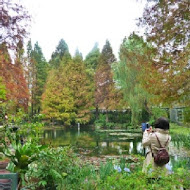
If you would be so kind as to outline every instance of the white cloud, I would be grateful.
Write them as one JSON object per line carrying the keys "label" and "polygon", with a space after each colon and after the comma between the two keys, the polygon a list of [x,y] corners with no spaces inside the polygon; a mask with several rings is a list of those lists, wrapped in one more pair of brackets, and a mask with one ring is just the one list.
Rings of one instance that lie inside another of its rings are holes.
{"label": "white cloud", "polygon": [[58,44],[59,41],[62,37],[66,42],[72,55],[73,55],[77,47],[84,57],[93,47],[95,42],[98,42],[101,50],[107,38],[109,40],[116,56],[118,56],[119,47],[124,37],[128,35],[137,28],[135,20],[142,15],[142,13],[145,3],[134,0],[22,0],[33,16],[34,20],[32,24],[31,35],[32,42],[34,43],[38,41],[47,60],[48,60]]}

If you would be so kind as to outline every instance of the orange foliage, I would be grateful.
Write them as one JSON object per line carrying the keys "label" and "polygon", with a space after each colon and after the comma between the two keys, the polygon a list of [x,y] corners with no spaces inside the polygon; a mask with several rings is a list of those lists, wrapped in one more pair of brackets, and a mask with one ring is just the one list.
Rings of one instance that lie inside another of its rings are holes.
{"label": "orange foliage", "polygon": [[24,74],[22,65],[19,60],[16,60],[14,65],[11,61],[9,54],[7,52],[0,50],[0,75],[3,79],[4,85],[5,83],[7,94],[6,92],[7,100],[5,101],[9,101],[10,100],[14,102],[17,107],[21,107],[25,109],[26,110],[28,106],[29,93],[25,78],[24,79]]}

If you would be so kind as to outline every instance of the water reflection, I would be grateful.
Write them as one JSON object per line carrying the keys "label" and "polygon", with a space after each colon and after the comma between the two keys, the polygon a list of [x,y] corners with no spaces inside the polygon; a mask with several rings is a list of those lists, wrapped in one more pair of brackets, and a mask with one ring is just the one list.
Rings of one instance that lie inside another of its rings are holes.
{"label": "water reflection", "polygon": [[[54,129],[44,130],[42,141],[46,144],[50,144],[53,146],[61,146],[70,145],[78,148],[78,153],[85,154],[90,156],[111,155],[122,155],[137,154],[144,155],[144,150],[141,142],[142,138],[141,134],[135,134],[127,132],[128,136],[126,136],[124,132],[120,133],[113,133],[116,135],[109,135],[109,133],[97,133],[94,131],[87,128],[83,128],[79,126],[73,129]],[[190,166],[189,156],[185,155],[184,150],[182,154],[178,154],[180,148],[182,150],[182,143],[172,142],[170,148],[171,160],[168,167],[176,167],[179,162],[181,163],[186,162],[189,168]]]}
{"label": "water reflection", "polygon": [[132,135],[129,139],[127,138],[120,138],[120,136],[109,136],[109,134],[98,134],[93,131],[83,130],[79,128],[75,129],[68,130],[58,129],[44,130],[43,137],[43,143],[47,144],[51,144],[53,146],[63,146],[67,145],[76,146],[79,148],[89,149],[93,149],[92,153],[90,154],[99,155],[112,155],[133,154],[143,154],[143,149],[141,143],[141,137],[134,137],[133,139]]}

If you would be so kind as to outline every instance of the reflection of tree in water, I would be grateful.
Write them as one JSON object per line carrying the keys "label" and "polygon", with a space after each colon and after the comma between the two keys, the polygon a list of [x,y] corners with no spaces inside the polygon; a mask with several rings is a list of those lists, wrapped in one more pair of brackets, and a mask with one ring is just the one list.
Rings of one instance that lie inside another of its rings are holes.
{"label": "reflection of tree in water", "polygon": [[137,141],[133,141],[133,149],[132,153],[134,154],[138,154],[137,145]]}
{"label": "reflection of tree in water", "polygon": [[102,155],[108,155],[134,154],[138,154],[139,152],[139,148],[137,148],[138,144],[141,140],[140,138],[137,138],[136,141],[128,139],[124,140],[118,139],[121,137],[119,136],[110,136],[108,133],[98,134],[94,132],[90,131],[83,131],[81,130],[79,135],[76,127],[76,130],[69,130],[59,129],[45,130],[43,136],[43,140],[45,144],[49,144],[51,142],[52,145],[56,146],[60,146],[71,145],[81,148],[85,151],[85,149],[88,150],[92,150],[93,154],[97,156]]}

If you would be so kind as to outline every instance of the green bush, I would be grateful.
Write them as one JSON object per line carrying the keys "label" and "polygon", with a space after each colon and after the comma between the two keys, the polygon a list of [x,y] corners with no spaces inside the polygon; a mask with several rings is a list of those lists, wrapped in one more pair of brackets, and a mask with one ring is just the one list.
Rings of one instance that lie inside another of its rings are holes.
{"label": "green bush", "polygon": [[99,119],[95,121],[95,125],[97,126],[104,127],[106,126],[106,115],[102,114],[99,114]]}
{"label": "green bush", "polygon": [[174,141],[176,143],[183,143],[183,144],[186,148],[190,149],[190,128],[186,127],[178,126],[180,125],[175,124],[171,123],[173,124],[170,124],[170,132],[172,135],[172,141]]}
{"label": "green bush", "polygon": [[72,150],[68,147],[60,148],[49,148],[45,150],[40,152],[38,160],[31,164],[27,173],[28,183],[27,181],[26,187],[32,189],[41,189],[39,190],[46,189],[51,189],[49,190],[57,189],[61,190],[66,189],[76,189],[81,186],[91,186],[92,181],[96,179],[96,175],[94,167],[84,165],[75,155]]}
{"label": "green bush", "polygon": [[100,165],[99,172],[100,179],[103,180],[107,178],[109,176],[115,172],[113,165],[111,161],[109,161],[105,164],[101,163]]}
{"label": "green bush", "polygon": [[[119,160],[110,160],[103,164],[102,162],[98,170],[95,169],[95,166],[85,164],[75,156],[69,148],[57,148],[55,149],[47,149],[46,151],[42,151],[39,157],[39,160],[34,163],[30,165],[30,169],[27,174],[28,184],[27,184],[29,189],[41,190],[45,189],[70,190],[70,189],[77,190],[87,190],[91,189],[102,190],[102,189],[107,190],[113,189],[120,190],[118,189],[151,190],[158,190],[156,189],[165,190],[188,188],[190,185],[190,177],[188,169],[184,169],[185,165],[184,166],[185,162],[181,162],[181,164],[175,167],[174,173],[170,175],[166,175],[159,170],[157,173],[153,173],[147,174],[142,173],[142,157],[139,157],[127,160],[123,157]],[[130,172],[123,169],[126,167],[130,168]],[[117,168],[114,166],[120,166]]]}
{"label": "green bush", "polygon": [[[27,173],[28,181],[30,186],[34,189],[40,188],[43,189],[54,189],[58,184],[61,186],[63,182],[63,180],[70,172],[69,170],[72,165],[75,165],[74,157],[68,148],[55,148],[57,149],[51,148],[47,148],[49,149],[44,150],[39,153],[38,160],[31,164]],[[34,182],[34,183],[31,182],[35,181]]]}
{"label": "green bush", "polygon": [[188,188],[190,184],[189,179],[190,181],[190,177],[189,173],[181,170],[176,173],[171,175],[166,176],[162,175],[156,178],[152,178],[151,176],[146,175],[140,171],[129,174],[127,173],[115,173],[112,175],[107,177],[105,180],[98,183],[97,188],[99,190],[103,190],[101,189],[107,190],[114,189],[118,190],[121,189],[146,190],[158,190],[156,189],[162,190],[181,189],[182,187],[187,188]]}
{"label": "green bush", "polygon": [[97,127],[101,127],[116,128],[114,127],[121,128],[128,128],[126,127],[130,125],[130,119],[131,115],[129,111],[127,112],[118,112],[118,113],[116,112],[108,113],[109,122],[106,122],[106,116],[105,114],[101,114],[99,115],[99,119],[97,120],[95,120],[95,126]]}
{"label": "green bush", "polygon": [[184,108],[184,122],[186,123],[190,123],[190,107],[186,107],[188,108]]}

